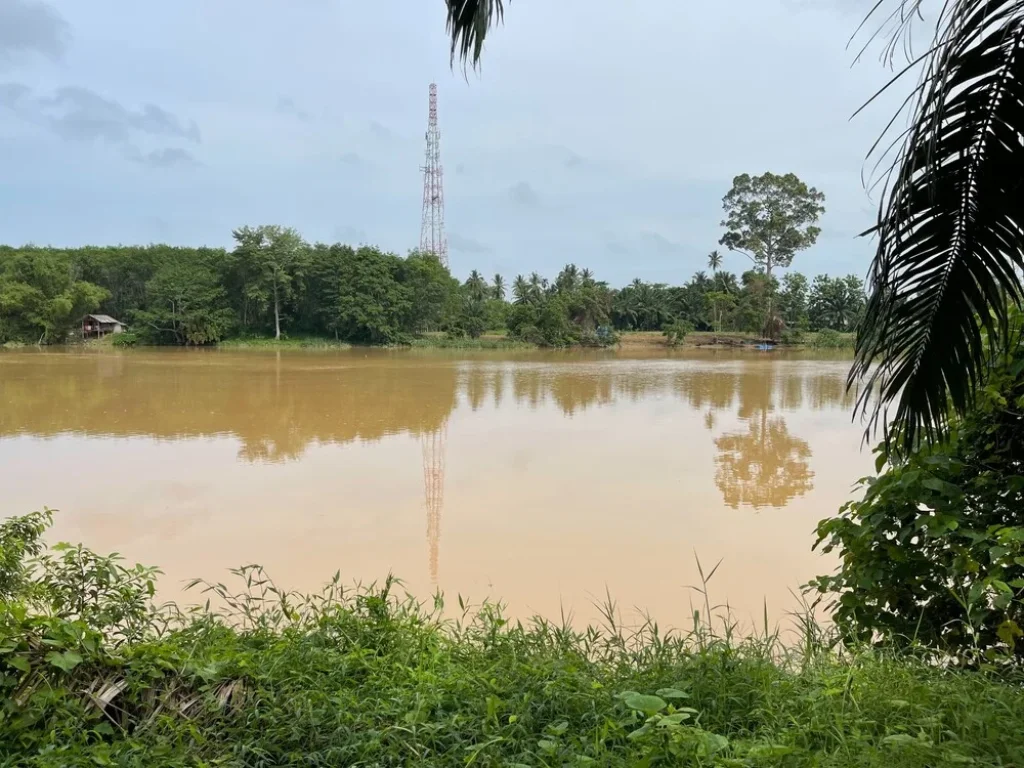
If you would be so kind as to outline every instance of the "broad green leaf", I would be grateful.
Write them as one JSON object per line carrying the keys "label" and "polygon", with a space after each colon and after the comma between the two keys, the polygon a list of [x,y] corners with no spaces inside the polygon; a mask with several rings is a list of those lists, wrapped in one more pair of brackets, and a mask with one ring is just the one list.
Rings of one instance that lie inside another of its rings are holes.
{"label": "broad green leaf", "polygon": [[677,688],[663,688],[656,691],[656,692],[659,697],[670,700],[673,699],[686,699],[691,697],[688,693]]}
{"label": "broad green leaf", "polygon": [[84,660],[77,652],[69,650],[62,652],[51,652],[47,654],[46,659],[50,664],[66,672],[70,672]]}
{"label": "broad green leaf", "polygon": [[660,719],[659,724],[679,724],[691,718],[691,714],[688,712],[678,712],[673,714],[664,716]]}
{"label": "broad green leaf", "polygon": [[663,709],[667,706],[667,702],[658,696],[635,693],[625,698],[624,702],[629,708],[650,714],[657,712]]}

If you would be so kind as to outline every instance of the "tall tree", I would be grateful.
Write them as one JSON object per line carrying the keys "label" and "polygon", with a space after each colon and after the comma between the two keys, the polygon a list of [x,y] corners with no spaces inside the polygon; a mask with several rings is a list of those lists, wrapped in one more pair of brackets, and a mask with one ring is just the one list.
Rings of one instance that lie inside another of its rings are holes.
{"label": "tall tree", "polygon": [[722,266],[722,257],[718,249],[711,251],[708,257],[708,267],[712,270],[713,274],[717,274],[718,269]]}
{"label": "tall tree", "polygon": [[506,286],[504,278],[500,273],[496,273],[493,278],[492,292],[493,298],[500,301],[504,301],[506,296]]}
{"label": "tall tree", "polygon": [[10,340],[43,343],[65,343],[69,333],[86,312],[95,311],[110,294],[105,288],[77,278],[68,252],[49,249],[27,249],[13,254],[0,253],[0,343]]}
{"label": "tall tree", "polygon": [[554,285],[556,291],[560,293],[565,293],[574,291],[578,287],[579,281],[579,271],[575,264],[570,263],[564,266],[556,278]]}
{"label": "tall tree", "polygon": [[244,287],[249,298],[264,306],[271,306],[273,311],[275,339],[280,339],[282,306],[293,298],[297,282],[301,279],[307,247],[302,239],[294,229],[271,225],[256,227],[243,227],[232,232],[236,243],[235,255],[248,266],[253,279]]}
{"label": "tall tree", "polygon": [[[717,249],[710,252],[708,259],[708,267],[712,270],[713,280],[717,283],[718,270],[722,263],[722,256]],[[716,331],[721,330],[720,325],[720,320],[718,317],[717,307],[713,311],[713,321]]]}
{"label": "tall tree", "polygon": [[[816,224],[825,210],[825,195],[813,187],[809,187],[791,172],[782,176],[772,173],[753,176],[743,173],[732,180],[732,187],[722,200],[722,208],[726,213],[721,225],[727,229],[719,242],[731,251],[741,253],[752,261],[757,268],[763,270],[770,286],[774,268],[791,266],[796,253],[814,245],[821,231]],[[771,299],[769,295],[767,312],[771,313]]]}
{"label": "tall tree", "polygon": [[488,284],[479,271],[474,269],[471,273],[464,286],[472,299],[476,302],[482,302],[486,297],[489,292]]}
{"label": "tall tree", "polygon": [[146,287],[150,302],[150,308],[134,312],[134,319],[141,327],[142,332],[156,342],[183,345],[202,345],[215,343],[225,337],[233,325],[235,316],[227,304],[225,292],[214,268],[199,257],[164,262]]}
{"label": "tall tree", "polygon": [[522,274],[516,276],[513,282],[512,293],[515,304],[524,304],[530,301],[531,288],[530,284]]}

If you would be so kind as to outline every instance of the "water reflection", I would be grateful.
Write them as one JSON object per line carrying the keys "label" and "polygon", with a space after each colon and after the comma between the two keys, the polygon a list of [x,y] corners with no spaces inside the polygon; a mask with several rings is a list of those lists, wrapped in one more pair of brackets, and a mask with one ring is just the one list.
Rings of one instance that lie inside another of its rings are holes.
{"label": "water reflection", "polygon": [[[467,359],[358,350],[344,355],[144,352],[123,355],[0,354],[0,439],[14,435],[114,437],[148,436],[162,440],[226,436],[238,440],[237,458],[246,463],[283,463],[299,461],[311,446],[377,440],[402,433],[420,440],[430,579],[437,584],[445,483],[446,445],[450,420],[461,404],[471,420],[512,407],[533,411],[550,410],[568,420],[580,419],[589,411],[626,403],[666,401],[664,414],[697,413],[714,446],[714,483],[728,507],[781,507],[813,489],[812,449],[806,440],[789,432],[787,413],[850,408],[854,396],[846,392],[842,368],[775,359],[686,357],[679,359],[623,360],[597,356],[526,355],[515,359],[481,355]],[[694,435],[681,431],[676,438],[680,447],[695,443]]]}
{"label": "water reflection", "polygon": [[[852,402],[843,385],[848,364],[771,355],[684,354],[643,358],[622,354],[427,354],[356,349],[343,354],[136,351],[126,354],[0,353],[0,480],[6,492],[0,514],[14,514],[46,503],[66,510],[59,536],[164,566],[169,580],[216,573],[250,559],[279,567],[283,584],[312,587],[333,570],[371,579],[393,569],[427,598],[433,588],[516,599],[522,609],[557,613],[559,596],[597,592],[607,583],[627,601],[680,606],[679,584],[692,583],[677,555],[691,549],[757,573],[771,573],[780,593],[817,572],[804,554],[811,543],[802,538],[825,509],[838,507],[860,470],[855,429],[840,441]],[[786,508],[771,515],[745,515],[739,529],[726,508]],[[749,591],[749,574],[737,573],[735,584],[719,596],[738,600]],[[97,471],[75,471],[87,455]]]}
{"label": "water reflection", "polygon": [[439,577],[439,552],[444,493],[444,480],[446,453],[445,446],[447,435],[447,428],[443,427],[421,437],[426,514],[427,518],[426,531],[428,550],[429,576],[433,585],[437,586]]}
{"label": "water reflection", "polygon": [[727,505],[735,509],[744,504],[757,508],[768,506],[783,507],[792,499],[811,490],[813,486],[813,474],[809,465],[811,450],[807,442],[789,434],[784,418],[768,416],[767,410],[762,410],[759,417],[749,419],[746,432],[725,434],[714,441],[719,453],[716,459],[715,481]]}
{"label": "water reflection", "polygon": [[[804,383],[800,378],[779,376],[775,370],[766,369],[751,372],[741,378],[737,390],[739,402],[738,416],[746,424],[744,429],[719,436],[714,442],[717,450],[715,480],[726,504],[734,509],[742,505],[758,508],[767,506],[783,507],[792,499],[811,490],[813,486],[813,473],[810,468],[811,448],[805,440],[790,435],[784,417],[776,414],[769,416],[777,407],[784,410],[796,410],[803,404]],[[843,389],[832,390],[841,401]]]}

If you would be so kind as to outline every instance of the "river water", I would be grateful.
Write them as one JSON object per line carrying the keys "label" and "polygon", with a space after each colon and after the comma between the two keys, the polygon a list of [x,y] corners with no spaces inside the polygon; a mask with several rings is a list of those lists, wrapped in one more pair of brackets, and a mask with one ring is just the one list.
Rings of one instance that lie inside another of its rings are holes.
{"label": "river water", "polygon": [[0,352],[0,516],[18,514],[45,506],[60,510],[51,540],[70,540],[163,568],[161,594],[178,600],[189,577],[225,580],[228,567],[261,562],[282,587],[313,590],[339,569],[345,581],[380,579],[394,571],[414,594],[502,598],[513,616],[573,614],[578,622],[595,617],[594,601],[610,593],[626,613],[642,608],[669,626],[687,622],[698,583],[697,557],[706,571],[722,561],[710,583],[712,601],[729,604],[740,620],[778,619],[797,606],[792,591],[834,562],[811,551],[815,523],[849,499],[853,483],[872,468],[844,383],[850,360],[840,354],[692,350],[676,352],[476,352],[359,350],[325,352],[184,350],[105,352]]}

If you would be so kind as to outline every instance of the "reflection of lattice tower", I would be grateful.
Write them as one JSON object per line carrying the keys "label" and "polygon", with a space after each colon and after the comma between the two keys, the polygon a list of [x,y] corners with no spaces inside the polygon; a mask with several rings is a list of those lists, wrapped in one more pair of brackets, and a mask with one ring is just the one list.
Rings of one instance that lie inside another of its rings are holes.
{"label": "reflection of lattice tower", "polygon": [[438,581],[438,563],[441,517],[443,505],[445,458],[446,425],[421,437],[425,494],[425,503],[427,515],[427,536],[429,552],[429,570],[432,583],[436,585]]}
{"label": "reflection of lattice tower", "polygon": [[439,132],[437,114],[437,87],[432,82],[429,87],[429,110],[428,127],[425,137],[426,141],[425,164],[421,169],[423,173],[423,192],[421,230],[419,251],[423,253],[430,253],[436,256],[444,266],[448,267],[448,249],[444,226],[443,169],[440,161]]}

